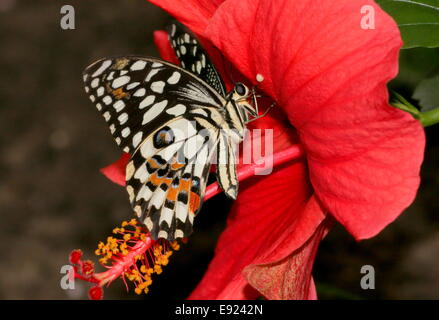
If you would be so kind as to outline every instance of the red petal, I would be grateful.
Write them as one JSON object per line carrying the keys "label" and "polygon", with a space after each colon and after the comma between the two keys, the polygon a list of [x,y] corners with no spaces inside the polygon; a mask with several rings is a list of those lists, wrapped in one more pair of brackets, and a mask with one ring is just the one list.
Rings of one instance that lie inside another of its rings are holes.
{"label": "red petal", "polygon": [[201,34],[207,25],[209,20],[215,12],[216,8],[225,0],[186,0],[182,1],[168,0],[147,0],[150,2],[164,9],[182,23],[189,27],[193,32]]}
{"label": "red petal", "polygon": [[314,284],[312,280],[311,273],[314,261],[320,242],[332,226],[332,222],[326,219],[316,230],[310,239],[301,247],[282,260],[271,263],[258,265],[251,265],[245,268],[244,274],[250,284],[260,292],[264,296],[272,300],[297,300],[310,299],[314,300],[317,298]]}
{"label": "red petal", "polygon": [[159,51],[161,58],[171,63],[173,63],[177,65],[181,65],[174,51],[169,42],[168,35],[167,31],[159,30],[153,33],[154,40],[155,44]]}
{"label": "red petal", "polygon": [[[419,184],[419,170],[423,158],[424,134],[420,124],[407,113],[389,106],[386,84],[397,72],[399,48],[402,42],[395,22],[371,0],[318,0],[290,1],[243,0],[239,1],[227,1],[219,7],[203,35],[215,44],[244,75],[254,82],[258,73],[265,77],[260,87],[270,94],[287,113],[290,121],[298,129],[301,140],[308,154],[309,171],[314,189],[321,202],[358,239],[371,237],[396,218],[413,200]],[[373,6],[375,13],[375,29],[361,29],[361,8],[366,5]]]}
{"label": "red petal", "polygon": [[130,155],[127,153],[123,153],[122,155],[117,161],[110,165],[101,169],[101,172],[109,179],[115,183],[121,185],[121,186],[125,186],[126,181],[125,174],[126,165],[127,165],[130,158]]}
{"label": "red petal", "polygon": [[[251,264],[262,264],[280,260],[288,256],[303,245],[313,234],[325,216],[312,195],[311,187],[308,182],[306,167],[301,161],[296,163],[276,168],[270,176],[256,176],[241,183],[241,190],[238,198],[229,217],[227,228],[221,236],[218,243],[215,256],[202,280],[190,297],[192,299],[249,299],[257,297],[258,293],[248,287],[247,281],[242,274],[242,269]],[[309,284],[310,279],[301,278],[295,281],[304,281]],[[258,290],[260,286],[256,280],[254,284]],[[269,292],[267,298],[271,298]]]}
{"label": "red petal", "polygon": [[307,300],[317,300],[317,294],[315,284],[313,278],[311,277],[310,285]]}

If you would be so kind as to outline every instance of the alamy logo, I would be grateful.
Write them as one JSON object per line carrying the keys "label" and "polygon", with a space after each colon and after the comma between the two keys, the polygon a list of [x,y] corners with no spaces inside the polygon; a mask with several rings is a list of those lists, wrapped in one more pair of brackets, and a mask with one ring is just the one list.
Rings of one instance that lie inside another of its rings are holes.
{"label": "alamy logo", "polygon": [[375,270],[373,266],[369,265],[365,265],[361,267],[360,273],[365,275],[361,278],[360,285],[363,290],[375,289]]}
{"label": "alamy logo", "polygon": [[61,278],[60,283],[60,287],[64,290],[74,290],[75,288],[75,283],[74,270],[73,266],[69,265],[63,265],[60,270],[60,274],[66,274]]}
{"label": "alamy logo", "polygon": [[375,29],[375,10],[373,6],[369,5],[364,5],[363,7],[362,5],[360,12],[362,16],[360,24],[362,29],[366,30],[371,29]]}
{"label": "alamy logo", "polygon": [[63,30],[71,30],[75,29],[75,10],[73,6],[69,5],[63,5],[60,11],[61,15],[60,26]]}

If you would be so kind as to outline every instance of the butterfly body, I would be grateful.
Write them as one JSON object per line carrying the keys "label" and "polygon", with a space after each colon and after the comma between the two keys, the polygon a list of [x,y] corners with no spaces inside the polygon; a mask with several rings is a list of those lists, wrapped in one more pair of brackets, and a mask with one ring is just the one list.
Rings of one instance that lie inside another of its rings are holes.
{"label": "butterfly body", "polygon": [[249,90],[243,84],[237,84],[233,90],[225,95],[198,76],[190,71],[156,58],[123,56],[98,60],[84,71],[85,90],[105,119],[116,142],[131,158],[126,168],[126,188],[135,214],[146,226],[154,239],[162,238],[170,240],[186,237],[192,232],[193,221],[201,206],[212,161],[217,157],[217,176],[219,184],[229,197],[237,198],[238,182],[236,175],[235,152],[245,133],[245,125],[250,115],[258,114],[247,101]]}

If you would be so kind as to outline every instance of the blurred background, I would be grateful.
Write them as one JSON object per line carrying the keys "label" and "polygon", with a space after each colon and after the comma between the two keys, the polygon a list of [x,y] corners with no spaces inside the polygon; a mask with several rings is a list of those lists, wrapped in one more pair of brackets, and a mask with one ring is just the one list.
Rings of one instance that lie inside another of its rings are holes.
{"label": "blurred background", "polygon": [[[76,283],[76,291],[62,290],[59,285],[61,266],[68,263],[68,254],[72,249],[81,248],[88,258],[96,260],[93,254],[99,240],[105,239],[120,222],[130,216],[130,208],[125,190],[109,181],[99,172],[100,168],[116,160],[120,154],[105,124],[84,93],[81,74],[85,66],[99,57],[122,54],[158,55],[153,45],[152,31],[165,28],[170,19],[165,13],[143,0],[82,1],[70,0],[64,3],[47,0],[0,0],[0,282],[0,299],[84,299],[89,286]],[[335,227],[322,243],[315,264],[314,273],[320,299],[439,299],[439,170],[439,141],[432,138],[439,129],[438,125],[427,129],[427,146],[422,173],[422,182],[416,202],[383,232],[373,239],[358,243],[340,226]],[[140,297],[126,291],[120,279],[105,291],[105,298],[124,299],[185,298],[201,278],[212,256],[216,240],[222,229],[231,203],[220,195],[206,202],[196,224],[197,231],[180,251],[174,255],[162,274],[156,277],[148,295]],[[401,52],[401,72],[390,86],[409,99],[416,85],[439,70],[439,51],[435,49],[412,49]],[[60,9],[63,4],[73,5],[76,11],[76,30],[60,29]],[[360,289],[360,267],[367,264],[374,266],[376,273],[376,290]]]}

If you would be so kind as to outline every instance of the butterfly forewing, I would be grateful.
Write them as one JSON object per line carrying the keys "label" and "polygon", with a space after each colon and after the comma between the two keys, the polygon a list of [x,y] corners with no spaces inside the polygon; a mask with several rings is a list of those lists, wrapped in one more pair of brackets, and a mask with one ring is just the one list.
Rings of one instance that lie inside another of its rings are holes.
{"label": "butterfly forewing", "polygon": [[167,122],[176,117],[190,114],[192,110],[207,107],[214,107],[221,108],[224,104],[222,97],[200,79],[183,69],[158,59],[134,57],[119,57],[121,58],[102,59],[89,66],[84,73],[85,88],[91,100],[103,116],[109,127],[111,132],[117,143],[125,152],[132,153],[147,136]]}
{"label": "butterfly forewing", "polygon": [[198,76],[206,82],[219,93],[223,96],[226,96],[225,86],[222,80],[214,66],[211,62],[207,54],[200,44],[198,39],[193,35],[194,34],[181,24],[175,21],[168,29],[169,40],[183,68],[192,72]]}

